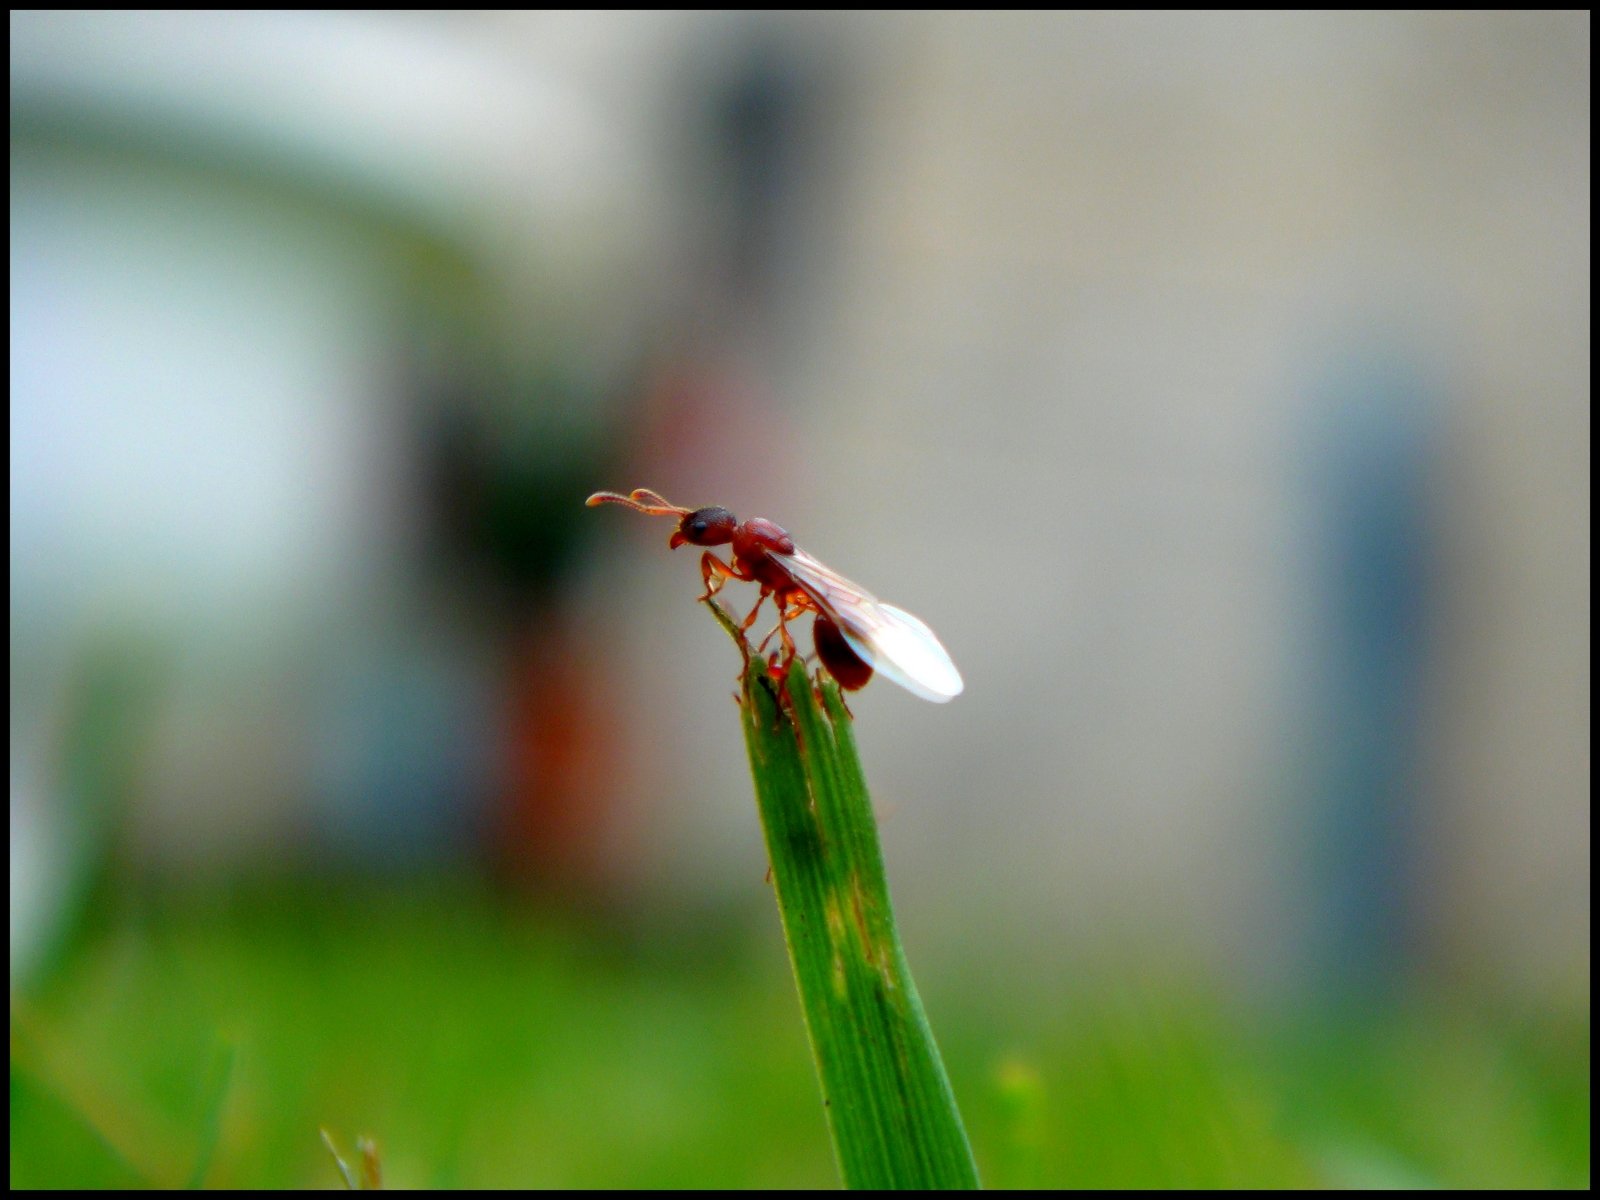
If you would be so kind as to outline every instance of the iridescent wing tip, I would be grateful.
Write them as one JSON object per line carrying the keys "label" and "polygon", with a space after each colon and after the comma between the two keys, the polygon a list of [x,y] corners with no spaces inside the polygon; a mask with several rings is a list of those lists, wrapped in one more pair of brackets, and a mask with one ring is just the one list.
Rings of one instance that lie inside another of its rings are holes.
{"label": "iridescent wing tip", "polygon": [[852,649],[882,675],[923,699],[938,703],[948,702],[963,691],[964,682],[948,653],[928,626],[913,615],[892,605],[877,602],[874,607],[877,620],[866,630],[853,629],[849,620],[840,627]]}

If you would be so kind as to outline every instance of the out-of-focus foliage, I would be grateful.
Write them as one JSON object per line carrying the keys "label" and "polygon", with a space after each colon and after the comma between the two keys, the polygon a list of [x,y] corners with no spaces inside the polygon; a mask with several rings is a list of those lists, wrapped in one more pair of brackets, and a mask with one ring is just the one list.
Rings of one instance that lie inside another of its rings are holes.
{"label": "out-of-focus foliage", "polygon": [[[627,937],[605,923],[518,914],[479,886],[425,880],[334,887],[301,879],[240,890],[176,893],[102,926],[38,995],[12,999],[11,1186],[181,1185],[190,1179],[216,1119],[209,1186],[334,1187],[339,1181],[318,1133],[325,1126],[345,1145],[373,1137],[390,1186],[828,1187],[836,1180],[800,1021],[758,872],[751,875],[762,927]],[[921,981],[986,1182],[992,1186],[1326,1185],[1585,1186],[1589,1173],[1588,1023],[1456,1007],[1424,993],[1353,1016],[1329,1013],[1273,1026],[1187,987],[1034,977],[1010,979],[934,967]],[[235,1055],[219,1109],[214,1091],[226,1047]]]}

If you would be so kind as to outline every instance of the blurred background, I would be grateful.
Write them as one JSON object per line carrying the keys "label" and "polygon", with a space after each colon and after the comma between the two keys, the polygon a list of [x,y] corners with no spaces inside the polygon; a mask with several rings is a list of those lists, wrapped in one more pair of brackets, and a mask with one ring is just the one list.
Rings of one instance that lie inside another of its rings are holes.
{"label": "blurred background", "polygon": [[442,1186],[830,1186],[836,1179],[773,905],[734,704],[738,657],[700,607],[694,555],[667,551],[668,522],[581,504],[591,490],[639,487],[778,521],[820,559],[932,624],[968,686],[944,708],[879,682],[852,700],[906,945],[988,1183],[1003,1185],[1587,1185],[1589,1176],[1590,24],[1588,15],[1033,16],[689,14],[11,14],[11,1184],[334,1186],[318,1133],[377,1139],[388,1183]]}

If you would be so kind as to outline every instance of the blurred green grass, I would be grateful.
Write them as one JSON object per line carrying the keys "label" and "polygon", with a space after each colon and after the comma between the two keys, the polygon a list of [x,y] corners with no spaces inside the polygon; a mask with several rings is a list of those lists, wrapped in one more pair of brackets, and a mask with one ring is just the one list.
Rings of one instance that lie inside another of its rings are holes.
{"label": "blurred green grass", "polygon": [[[769,898],[746,924],[691,923],[643,931],[595,916],[560,915],[473,883],[437,878],[335,884],[310,879],[161,893],[99,922],[40,984],[11,998],[11,1186],[182,1186],[204,1160],[206,1186],[333,1187],[340,1181],[317,1133],[324,1125],[345,1146],[364,1134],[377,1139],[390,1187],[831,1187],[837,1182],[799,1015]],[[1589,1038],[1587,1016],[1531,1015],[1422,990],[1361,1012],[1263,1016],[1187,983],[1073,982],[1074,976],[1010,978],[933,964],[923,988],[984,1176],[990,1186],[1588,1186]]]}

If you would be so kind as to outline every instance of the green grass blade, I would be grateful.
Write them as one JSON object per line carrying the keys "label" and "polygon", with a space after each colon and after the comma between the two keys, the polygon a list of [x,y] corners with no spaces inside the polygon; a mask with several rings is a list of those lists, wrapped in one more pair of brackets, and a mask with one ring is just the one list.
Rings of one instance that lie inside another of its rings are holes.
{"label": "green grass blade", "polygon": [[208,1097],[196,1160],[188,1182],[188,1188],[193,1191],[203,1186],[220,1137],[224,1110],[231,1082],[237,1049],[230,1040],[219,1043],[216,1050],[208,1084]]}
{"label": "green grass blade", "polygon": [[[820,697],[797,660],[781,685],[769,676],[759,656],[749,659],[740,709],[782,923],[823,1093],[827,1119],[844,1183],[850,1188],[970,1188],[979,1186],[973,1158],[946,1074],[910,974],[894,924],[873,811],[853,738],[851,719],[833,682],[824,682]],[[712,605],[721,623],[743,643],[728,617]]]}

